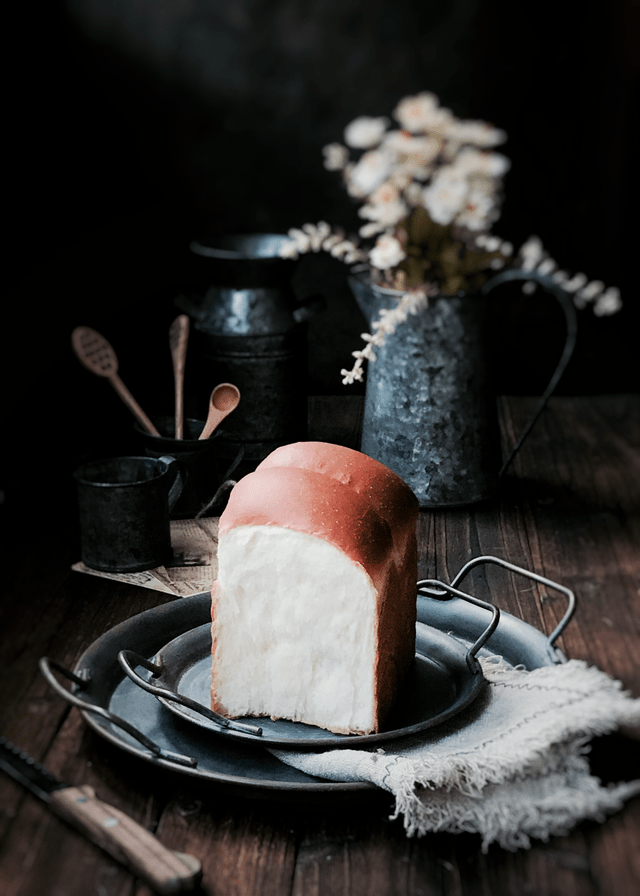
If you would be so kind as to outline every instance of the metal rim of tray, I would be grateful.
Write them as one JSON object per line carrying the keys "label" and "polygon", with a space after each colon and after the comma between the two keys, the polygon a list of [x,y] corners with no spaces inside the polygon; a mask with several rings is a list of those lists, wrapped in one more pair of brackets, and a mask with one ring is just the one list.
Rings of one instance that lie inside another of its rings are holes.
{"label": "metal rim of tray", "polygon": [[[210,595],[206,592],[155,607],[128,619],[103,634],[86,649],[71,672],[45,657],[40,660],[41,671],[51,686],[70,703],[78,707],[88,725],[99,735],[126,752],[166,769],[218,783],[248,788],[255,793],[280,793],[296,797],[376,789],[368,782],[333,782],[311,777],[279,761],[266,749],[216,737],[172,716],[153,695],[134,685],[124,672],[118,658],[120,651],[135,646],[142,655],[151,658],[168,642],[168,635],[187,632],[209,621]],[[418,582],[418,632],[425,626],[424,619],[429,618],[430,627],[460,641],[468,655],[470,643],[482,655],[500,654],[513,665],[521,665],[531,669],[564,661],[564,655],[553,645],[570,620],[575,608],[575,597],[570,590],[547,579],[494,557],[478,557],[468,563],[449,585],[433,580]],[[487,625],[483,602],[472,599],[480,608],[470,605],[455,586],[478,563],[495,563],[514,572],[520,573],[564,594],[569,606],[551,637],[510,614],[502,613],[494,632],[479,645]],[[72,690],[66,689],[54,675],[52,669],[73,682]]]}

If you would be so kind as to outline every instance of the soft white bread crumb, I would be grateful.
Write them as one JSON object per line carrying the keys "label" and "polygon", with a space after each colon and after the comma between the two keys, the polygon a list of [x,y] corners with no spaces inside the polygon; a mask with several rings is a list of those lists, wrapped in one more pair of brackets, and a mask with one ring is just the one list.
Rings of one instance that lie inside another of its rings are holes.
{"label": "soft white bread crumb", "polygon": [[373,730],[376,592],[366,572],[333,545],[317,537],[276,526],[240,526],[226,535],[219,579],[225,583],[216,593],[218,711],[229,716],[264,715],[301,721],[343,732]]}

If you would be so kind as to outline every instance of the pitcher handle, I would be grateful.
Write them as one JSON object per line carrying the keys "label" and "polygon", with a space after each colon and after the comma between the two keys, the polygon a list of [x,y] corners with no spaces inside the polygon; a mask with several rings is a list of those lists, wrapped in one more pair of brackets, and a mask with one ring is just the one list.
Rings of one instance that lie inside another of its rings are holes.
{"label": "pitcher handle", "polygon": [[502,477],[510,465],[544,409],[550,396],[552,395],[574,352],[577,336],[577,316],[571,296],[548,276],[532,271],[528,272],[521,269],[507,269],[494,276],[484,286],[482,290],[483,294],[487,294],[497,286],[509,281],[534,281],[558,300],[565,317],[567,332],[563,351],[549,382],[541,397],[533,414],[525,426],[514,447],[499,471],[499,477]]}
{"label": "pitcher handle", "polygon": [[170,513],[183,491],[184,485],[184,476],[179,462],[173,455],[164,455],[158,460],[165,462],[167,466],[166,468],[171,478],[171,482],[168,491],[168,505]]}

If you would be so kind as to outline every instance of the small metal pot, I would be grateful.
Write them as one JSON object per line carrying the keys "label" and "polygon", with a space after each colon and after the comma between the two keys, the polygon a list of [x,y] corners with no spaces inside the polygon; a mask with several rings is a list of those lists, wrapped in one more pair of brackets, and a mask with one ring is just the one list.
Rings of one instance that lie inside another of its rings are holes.
{"label": "small metal pot", "polygon": [[163,456],[156,458],[133,456],[123,456],[92,461],[81,466],[73,473],[77,484],[82,562],[88,567],[107,572],[130,572],[150,569],[168,563],[172,556],[170,532],[170,511],[182,492],[183,480],[178,464],[173,457]]}

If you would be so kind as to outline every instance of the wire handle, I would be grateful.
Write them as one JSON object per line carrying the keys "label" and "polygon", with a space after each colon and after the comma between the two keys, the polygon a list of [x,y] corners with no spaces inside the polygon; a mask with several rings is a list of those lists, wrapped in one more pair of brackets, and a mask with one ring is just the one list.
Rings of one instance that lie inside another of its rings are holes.
{"label": "wire handle", "polygon": [[71,672],[58,663],[46,657],[42,657],[39,662],[40,671],[50,686],[69,703],[83,710],[105,718],[114,725],[128,733],[149,750],[154,756],[171,762],[190,767],[196,767],[198,763],[195,759],[163,749],[127,721],[106,709],[83,699],[63,686],[53,675],[52,668],[71,681],[80,689],[86,689],[90,679],[81,677]]}
{"label": "wire handle", "polygon": [[467,601],[488,611],[492,614],[491,620],[482,634],[468,650],[466,656],[467,666],[474,675],[480,671],[480,666],[476,658],[478,652],[497,628],[500,618],[500,610],[493,605],[483,601],[457,589],[453,586],[434,579],[425,579],[417,583],[418,593],[440,600],[455,596]]}
{"label": "wire handle", "polygon": [[564,315],[566,327],[565,343],[558,363],[533,413],[499,472],[499,477],[503,476],[510,465],[544,409],[571,359],[576,345],[578,325],[576,311],[571,296],[557,283],[550,277],[535,270],[527,271],[520,269],[505,269],[490,279],[481,290],[485,295],[502,283],[512,281],[522,281],[535,282],[558,301]]}
{"label": "wire handle", "polygon": [[230,720],[188,697],[177,693],[165,687],[143,678],[135,671],[135,666],[140,665],[150,671],[154,677],[160,676],[164,670],[164,666],[152,662],[131,650],[121,650],[118,655],[118,660],[125,673],[134,684],[157,697],[160,697],[192,710],[203,716],[224,731],[226,729],[236,730],[260,737],[263,732],[262,727]]}
{"label": "wire handle", "polygon": [[454,578],[451,584],[454,589],[460,582],[474,567],[484,563],[492,563],[542,584],[553,590],[559,591],[566,596],[568,605],[564,615],[557,626],[547,638],[548,647],[553,648],[555,642],[565,629],[574,614],[576,603],[575,594],[571,589],[538,574],[517,566],[503,559],[489,555],[484,555],[473,559],[463,566]]}

